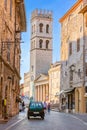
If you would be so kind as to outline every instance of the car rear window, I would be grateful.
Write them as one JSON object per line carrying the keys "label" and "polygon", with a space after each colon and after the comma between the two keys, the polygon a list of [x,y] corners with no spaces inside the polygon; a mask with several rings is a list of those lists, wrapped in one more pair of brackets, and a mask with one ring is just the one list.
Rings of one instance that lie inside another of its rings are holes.
{"label": "car rear window", "polygon": [[30,106],[30,108],[42,108],[43,107],[41,103],[31,103]]}
{"label": "car rear window", "polygon": [[31,103],[30,106],[31,107],[35,107],[35,103]]}
{"label": "car rear window", "polygon": [[42,108],[42,104],[40,103],[36,103],[36,107],[38,107]]}

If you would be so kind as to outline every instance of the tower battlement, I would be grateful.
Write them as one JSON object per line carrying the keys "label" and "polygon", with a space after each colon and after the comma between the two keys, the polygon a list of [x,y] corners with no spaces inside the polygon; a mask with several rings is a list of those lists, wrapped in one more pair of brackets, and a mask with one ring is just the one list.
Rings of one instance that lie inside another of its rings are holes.
{"label": "tower battlement", "polygon": [[52,11],[48,10],[37,9],[33,11],[31,17],[31,19],[35,17],[39,17],[48,18],[52,18],[52,13],[53,15]]}

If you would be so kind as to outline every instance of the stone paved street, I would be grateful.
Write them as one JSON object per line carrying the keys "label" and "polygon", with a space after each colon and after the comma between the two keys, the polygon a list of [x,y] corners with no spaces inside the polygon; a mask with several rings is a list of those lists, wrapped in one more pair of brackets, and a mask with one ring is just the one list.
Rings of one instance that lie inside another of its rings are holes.
{"label": "stone paved street", "polygon": [[76,130],[74,129],[81,130],[87,130],[87,116],[86,114],[80,115],[82,114],[70,114],[62,113],[53,111],[52,110],[50,114],[46,113],[45,119],[43,120],[39,118],[32,118],[29,120],[27,119],[26,112],[22,112],[7,123],[5,124],[0,124],[0,130],[25,130],[23,129],[28,130],[49,130],[47,129],[54,130]]}
{"label": "stone paved street", "polygon": [[22,112],[21,112],[17,115],[11,118],[8,122],[3,122],[5,121],[1,122],[0,123],[0,130],[4,130],[12,125],[14,125],[20,122],[26,118],[26,111]]}
{"label": "stone paved street", "polygon": [[[79,118],[77,119],[81,120],[85,122],[87,122],[87,113],[83,114],[75,113],[66,113],[71,115],[75,118]],[[54,109],[51,111],[59,112],[58,109]]]}

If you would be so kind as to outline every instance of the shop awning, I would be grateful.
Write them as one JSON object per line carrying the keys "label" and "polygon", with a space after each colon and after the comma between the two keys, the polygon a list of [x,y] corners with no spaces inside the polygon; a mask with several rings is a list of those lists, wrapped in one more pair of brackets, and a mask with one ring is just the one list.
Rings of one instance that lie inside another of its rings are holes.
{"label": "shop awning", "polygon": [[75,88],[67,88],[69,89],[65,89],[64,92],[65,93],[69,93],[73,91],[74,91]]}

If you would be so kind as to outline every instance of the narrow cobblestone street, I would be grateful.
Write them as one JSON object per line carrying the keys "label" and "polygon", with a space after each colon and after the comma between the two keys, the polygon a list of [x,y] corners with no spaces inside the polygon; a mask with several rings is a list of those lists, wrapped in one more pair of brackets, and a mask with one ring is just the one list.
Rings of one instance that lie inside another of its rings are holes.
{"label": "narrow cobblestone street", "polygon": [[54,111],[51,111],[50,115],[49,113],[46,113],[45,119],[43,121],[42,119],[38,117],[39,118],[32,118],[29,120],[28,120],[26,115],[27,115],[26,113],[27,111],[23,112],[22,112],[18,115],[10,120],[8,123],[4,124],[0,124],[0,130],[25,130],[23,129],[28,130],[49,130],[47,129],[54,130],[76,130],[74,129],[81,130],[87,130],[87,116],[85,113],[84,115],[78,114],[72,114],[62,113]]}
{"label": "narrow cobblestone street", "polygon": [[67,0],[66,2],[63,0],[57,0],[53,1],[45,0],[0,0],[0,130],[87,130],[87,0]]}

